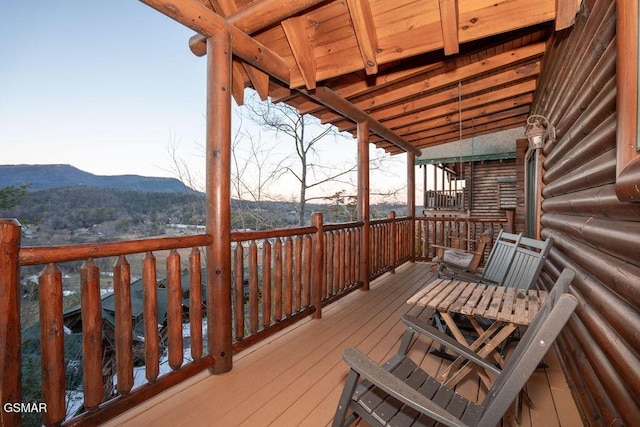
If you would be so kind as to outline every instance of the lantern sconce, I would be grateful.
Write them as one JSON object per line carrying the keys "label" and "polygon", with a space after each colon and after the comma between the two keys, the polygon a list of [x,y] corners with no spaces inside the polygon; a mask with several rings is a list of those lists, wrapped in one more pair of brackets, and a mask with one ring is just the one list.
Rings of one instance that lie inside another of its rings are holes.
{"label": "lantern sconce", "polygon": [[525,129],[525,135],[529,141],[529,147],[533,150],[542,148],[547,141],[555,141],[556,138],[555,129],[543,115],[530,115],[527,120],[527,125]]}

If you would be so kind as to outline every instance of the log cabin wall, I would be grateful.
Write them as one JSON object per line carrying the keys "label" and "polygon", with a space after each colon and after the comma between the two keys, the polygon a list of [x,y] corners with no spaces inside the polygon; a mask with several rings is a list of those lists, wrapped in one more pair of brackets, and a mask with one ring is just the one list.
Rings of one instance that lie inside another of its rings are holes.
{"label": "log cabin wall", "polygon": [[[518,173],[516,159],[504,159],[502,160],[489,160],[465,163],[465,176],[469,176],[471,184],[466,189],[465,197],[470,206],[471,216],[478,217],[505,217],[507,209],[516,209],[519,203],[523,203],[523,198],[520,202],[521,185],[523,173]],[[524,223],[522,217],[520,223],[521,229],[516,228],[518,232],[522,231]]]}
{"label": "log cabin wall", "polygon": [[555,34],[549,42],[533,110],[537,114],[545,115],[557,129],[557,139],[544,147],[541,231],[542,237],[553,237],[555,244],[540,280],[546,288],[564,267],[571,267],[578,273],[570,291],[579,299],[579,307],[560,339],[563,364],[586,422],[592,425],[636,425],[640,416],[640,258],[638,249],[640,240],[640,204],[618,201],[615,191],[616,169],[616,3],[611,0],[585,0],[573,28]]}

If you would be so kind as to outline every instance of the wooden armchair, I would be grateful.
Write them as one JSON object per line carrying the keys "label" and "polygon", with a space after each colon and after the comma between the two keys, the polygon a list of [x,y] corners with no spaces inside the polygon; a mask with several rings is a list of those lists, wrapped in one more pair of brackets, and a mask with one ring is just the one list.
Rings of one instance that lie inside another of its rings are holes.
{"label": "wooden armchair", "polygon": [[493,246],[483,270],[475,272],[443,260],[438,264],[438,277],[444,277],[458,280],[496,284],[502,284],[507,275],[515,256],[516,250],[522,238],[522,233],[516,234],[509,233],[501,230]]}
{"label": "wooden armchair", "polygon": [[485,229],[475,242],[475,246],[474,250],[466,250],[462,248],[463,243],[469,240],[459,237],[452,238],[452,247],[448,247],[439,245],[433,245],[436,250],[436,256],[432,260],[437,264],[441,264],[442,262],[456,266],[472,273],[475,273],[482,262],[484,257],[485,248],[491,243],[493,235],[493,229]]}
{"label": "wooden armchair", "polygon": [[501,371],[487,360],[479,357],[467,347],[445,337],[441,342],[448,344],[471,362],[497,376],[483,401],[478,403],[468,400],[441,384],[415,364],[406,354],[414,332],[434,337],[442,334],[428,325],[414,326],[411,318],[402,320],[409,325],[398,353],[381,367],[358,350],[349,348],[344,351],[343,358],[350,369],[333,421],[333,427],[350,425],[361,417],[372,426],[397,425],[411,425],[416,421],[426,421],[425,426],[429,424],[429,419],[451,426],[461,426],[466,425],[492,427],[498,424],[555,340],[577,306],[577,299],[566,292],[575,274],[572,270],[565,269],[511,356]]}

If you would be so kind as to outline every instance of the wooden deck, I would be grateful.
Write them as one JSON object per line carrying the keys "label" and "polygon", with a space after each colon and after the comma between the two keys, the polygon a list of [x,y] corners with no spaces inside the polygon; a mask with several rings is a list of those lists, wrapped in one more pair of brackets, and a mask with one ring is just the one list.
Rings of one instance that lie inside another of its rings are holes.
{"label": "wooden deck", "polygon": [[[340,357],[345,347],[356,347],[378,362],[384,361],[395,352],[404,329],[400,319],[404,313],[430,315],[418,307],[407,305],[406,300],[434,277],[428,264],[404,264],[393,274],[387,274],[373,282],[369,292],[356,291],[324,310],[322,320],[304,320],[266,341],[235,356],[233,371],[216,377],[204,372],[107,423],[110,426],[202,426],[206,425],[225,426],[245,425],[250,426],[274,425],[281,426],[324,426],[330,424],[348,369]],[[522,426],[581,426],[582,422],[561,369],[555,352],[551,351],[545,358],[548,368],[536,370],[528,385],[528,393],[535,405],[534,409],[523,408]],[[422,338],[412,346],[411,357],[430,373],[435,374],[450,363],[428,354],[430,343]],[[478,400],[483,397],[485,390],[480,387],[478,378],[471,376],[458,385],[457,391],[465,397]]]}

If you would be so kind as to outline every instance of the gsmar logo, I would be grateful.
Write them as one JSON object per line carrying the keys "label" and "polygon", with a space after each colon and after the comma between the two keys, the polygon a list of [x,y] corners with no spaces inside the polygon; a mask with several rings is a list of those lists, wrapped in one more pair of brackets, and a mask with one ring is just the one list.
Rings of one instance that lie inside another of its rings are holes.
{"label": "gsmar logo", "polygon": [[10,402],[5,402],[2,408],[4,412],[11,413],[40,413],[47,412],[47,404],[43,402],[30,402],[26,403]]}

